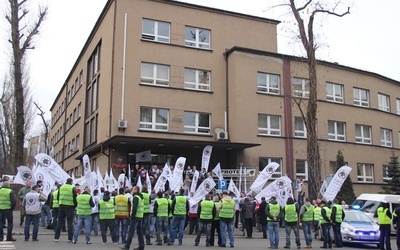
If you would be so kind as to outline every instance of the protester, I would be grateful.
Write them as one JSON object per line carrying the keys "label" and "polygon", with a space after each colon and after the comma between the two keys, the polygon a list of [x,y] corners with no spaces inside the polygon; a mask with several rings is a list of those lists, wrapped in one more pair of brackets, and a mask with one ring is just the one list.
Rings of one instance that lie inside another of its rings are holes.
{"label": "protester", "polygon": [[111,238],[114,245],[118,245],[118,240],[116,236],[115,217],[115,203],[114,199],[111,199],[111,195],[109,191],[105,191],[103,197],[99,202],[99,217],[102,240],[102,243],[105,244],[107,243],[107,229],[109,229]]}
{"label": "protester", "polygon": [[211,227],[213,219],[214,218],[216,213],[216,209],[214,204],[211,200],[211,195],[206,193],[205,198],[200,204],[200,205],[198,209],[198,212],[200,220],[200,224],[199,228],[202,230],[199,230],[196,236],[194,246],[198,246],[200,241],[200,238],[203,232],[205,233],[206,237],[206,247],[210,247],[210,241]]}
{"label": "protester", "polygon": [[[254,223],[255,205],[248,199],[250,198],[245,198],[242,207],[242,215],[244,219],[244,227],[246,230],[247,234],[247,238],[252,238],[253,229]],[[243,231],[243,236],[244,234],[244,229]]]}
{"label": "protester", "polygon": [[117,242],[119,242],[119,238],[121,238],[122,245],[126,243],[126,238],[128,227],[127,221],[128,221],[131,203],[129,199],[125,194],[125,190],[122,186],[120,189],[119,187],[119,193],[115,198],[115,218],[116,232],[116,236]]}
{"label": "protester", "polygon": [[314,207],[309,201],[308,197],[305,197],[305,201],[303,206],[301,206],[299,215],[300,219],[300,223],[299,226],[302,227],[306,244],[303,248],[312,248],[312,225],[314,217]]}
{"label": "protester", "polygon": [[382,250],[387,249],[385,250],[390,250],[391,248],[390,236],[391,234],[391,223],[392,215],[389,209],[389,204],[385,201],[381,201],[379,207],[376,212],[378,219],[380,233],[379,244],[380,249]]}
{"label": "protester", "polygon": [[319,199],[318,198],[315,202],[314,207],[314,219],[313,223],[314,231],[314,238],[317,239],[318,235],[319,222],[321,218],[321,209],[320,204],[321,200]]}
{"label": "protester", "polygon": [[67,219],[68,238],[68,242],[72,242],[73,236],[73,222],[74,212],[77,205],[77,199],[76,201],[77,194],[76,189],[72,185],[73,181],[72,178],[68,178],[65,184],[61,186],[58,195],[57,199],[59,202],[59,217],[55,233],[54,239],[55,243],[59,241],[62,225],[66,224],[65,223],[65,219]]}
{"label": "protester", "polygon": [[326,206],[326,202],[323,199],[320,203],[321,209],[321,216],[319,222],[321,226],[323,234],[324,241],[323,246],[320,247],[323,248],[332,248],[332,241],[330,232],[331,224],[331,218],[330,220],[331,214],[331,210],[330,208]]}
{"label": "protester", "polygon": [[290,236],[292,229],[295,235],[295,241],[298,249],[302,248],[301,247],[299,229],[298,225],[299,219],[298,215],[299,211],[298,207],[294,202],[293,198],[289,197],[287,200],[287,205],[284,206],[284,211],[286,238],[286,244],[283,248],[290,249],[290,244],[291,246]]}
{"label": "protester", "polygon": [[179,245],[182,245],[183,239],[184,228],[187,212],[188,214],[189,208],[189,203],[184,195],[184,190],[180,189],[178,194],[173,200],[171,206],[171,212],[173,216],[172,219],[170,229],[170,241],[168,245],[173,245],[175,240],[176,236],[178,236],[178,241]]}
{"label": "protester", "polygon": [[261,197],[261,202],[259,206],[258,213],[259,222],[261,227],[261,229],[263,236],[264,239],[267,239],[267,217],[265,212],[267,204],[265,197]]}
{"label": "protester", "polygon": [[274,249],[278,249],[279,243],[279,223],[283,214],[283,212],[281,206],[277,203],[276,198],[275,196],[272,196],[266,208],[266,212],[268,229],[270,237],[270,244],[269,248]]}
{"label": "protester", "polygon": [[13,210],[15,209],[16,203],[16,196],[14,192],[10,189],[10,183],[9,181],[5,181],[0,189],[0,241],[3,241],[4,235],[3,229],[5,220],[7,220],[7,241],[15,241],[17,240],[12,237],[13,223]]}
{"label": "protester", "polygon": [[[20,189],[17,195],[18,199],[20,200],[20,204],[22,204],[23,200],[25,197],[25,195],[31,191],[31,181],[27,180],[25,186]],[[20,211],[20,221],[19,225],[22,226],[24,222],[25,214],[25,210],[23,206],[21,206]]]}
{"label": "protester", "polygon": [[119,248],[129,250],[130,248],[135,231],[136,231],[138,238],[138,243],[139,245],[137,249],[144,249],[145,245],[144,241],[143,228],[142,226],[143,218],[144,205],[143,196],[140,192],[140,188],[138,186],[134,186],[132,189],[133,198],[131,214],[131,224],[129,228],[126,244]]}
{"label": "protester", "polygon": [[[397,206],[393,212],[392,217],[392,219],[393,225],[396,231],[396,241],[397,249],[400,249],[400,219],[398,218],[400,215],[400,206]],[[400,199],[399,202],[400,204]]]}
{"label": "protester", "polygon": [[[188,216],[189,220],[189,230],[188,234],[190,235],[194,233],[197,234],[198,230],[198,214],[197,214],[199,203],[190,203],[189,208]],[[192,197],[194,193],[192,193],[194,192],[190,193],[190,197]]]}
{"label": "protester", "polygon": [[345,217],[345,213],[342,206],[338,204],[338,200],[334,198],[333,203],[331,216],[332,226],[334,235],[334,239],[336,247],[337,248],[343,248],[343,244],[341,230],[341,224],[342,222]]}
{"label": "protester", "polygon": [[231,198],[225,190],[223,193],[223,197],[218,206],[217,211],[219,212],[220,220],[221,242],[221,247],[226,247],[226,233],[228,232],[231,247],[235,247],[234,246],[233,221],[235,212],[235,204],[233,200]]}
{"label": "protester", "polygon": [[170,207],[169,203],[167,199],[163,197],[163,194],[160,190],[157,194],[157,198],[155,199],[154,208],[154,215],[156,219],[157,241],[157,245],[162,245],[162,233],[164,233],[166,238],[165,242],[170,242],[170,233],[168,219],[168,215],[170,211]]}
{"label": "protester", "polygon": [[85,230],[86,244],[91,244],[90,236],[92,227],[92,209],[95,205],[93,201],[92,197],[90,194],[91,191],[90,188],[86,188],[82,194],[77,197],[77,212],[76,210],[77,218],[77,225],[75,229],[74,235],[72,243],[76,244],[78,240],[78,237],[82,228],[86,229]]}
{"label": "protester", "polygon": [[93,195],[92,197],[94,205],[94,207],[92,207],[92,227],[94,234],[95,237],[97,237],[99,233],[99,208],[98,206],[100,201],[99,192],[97,189],[93,191]]}
{"label": "protester", "polygon": [[[213,220],[211,228],[210,241],[210,246],[214,246],[214,245],[215,239],[214,241],[215,236],[215,232],[217,232],[218,238],[218,246],[221,246],[221,241],[220,222],[219,213],[216,209],[216,213]],[[219,196],[214,196],[213,200],[215,208],[217,208],[219,203]]]}
{"label": "protester", "polygon": [[144,206],[143,223],[142,222],[143,231],[146,241],[146,245],[152,245],[150,237],[150,222],[151,218],[150,211],[150,194],[148,193],[148,189],[147,185],[143,185],[141,194],[143,195]]}
{"label": "protester", "polygon": [[38,241],[39,221],[41,214],[42,202],[47,200],[43,193],[39,189],[38,185],[34,185],[29,193],[26,194],[23,200],[22,205],[26,214],[26,221],[24,231],[24,237],[25,241],[29,241],[30,235],[30,225],[33,224],[32,241]]}

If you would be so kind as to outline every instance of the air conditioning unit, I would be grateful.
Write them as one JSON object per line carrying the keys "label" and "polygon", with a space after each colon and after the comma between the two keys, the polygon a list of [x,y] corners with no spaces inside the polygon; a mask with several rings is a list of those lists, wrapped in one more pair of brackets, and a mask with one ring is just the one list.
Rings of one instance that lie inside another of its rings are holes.
{"label": "air conditioning unit", "polygon": [[119,120],[118,123],[118,128],[121,129],[126,129],[128,125],[128,124],[127,120]]}
{"label": "air conditioning unit", "polygon": [[218,131],[217,136],[217,140],[220,141],[227,141],[228,139],[228,133],[224,131]]}

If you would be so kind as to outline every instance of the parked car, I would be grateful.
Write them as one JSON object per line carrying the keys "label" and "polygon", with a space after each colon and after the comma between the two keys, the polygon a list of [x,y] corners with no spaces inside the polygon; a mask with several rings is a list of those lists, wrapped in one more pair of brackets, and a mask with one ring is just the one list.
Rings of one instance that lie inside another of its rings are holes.
{"label": "parked car", "polygon": [[[341,229],[342,237],[344,243],[352,243],[371,244],[375,244],[379,247],[379,240],[380,234],[379,229],[379,225],[375,222],[363,212],[358,210],[345,210],[345,218],[341,225]],[[318,233],[318,239],[323,240],[322,234],[322,230],[319,226]],[[332,240],[334,240],[333,233],[332,229],[330,230],[331,234]]]}

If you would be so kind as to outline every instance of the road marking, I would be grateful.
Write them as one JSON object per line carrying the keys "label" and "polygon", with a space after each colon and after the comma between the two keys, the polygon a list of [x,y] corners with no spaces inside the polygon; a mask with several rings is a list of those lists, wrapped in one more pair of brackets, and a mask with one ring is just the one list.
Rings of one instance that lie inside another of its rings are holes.
{"label": "road marking", "polygon": [[0,249],[3,250],[16,249],[12,241],[4,241],[0,242]]}

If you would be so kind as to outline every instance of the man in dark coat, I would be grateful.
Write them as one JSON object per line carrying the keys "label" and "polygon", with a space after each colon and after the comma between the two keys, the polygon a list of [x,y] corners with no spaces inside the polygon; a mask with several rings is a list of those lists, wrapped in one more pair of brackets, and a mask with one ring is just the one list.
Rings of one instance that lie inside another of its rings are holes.
{"label": "man in dark coat", "polygon": [[261,202],[259,206],[258,214],[259,222],[261,226],[261,229],[263,234],[263,238],[266,239],[267,239],[267,217],[265,211],[267,204],[267,203],[264,196],[263,198],[262,196],[261,201]]}

